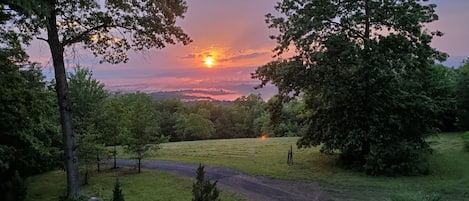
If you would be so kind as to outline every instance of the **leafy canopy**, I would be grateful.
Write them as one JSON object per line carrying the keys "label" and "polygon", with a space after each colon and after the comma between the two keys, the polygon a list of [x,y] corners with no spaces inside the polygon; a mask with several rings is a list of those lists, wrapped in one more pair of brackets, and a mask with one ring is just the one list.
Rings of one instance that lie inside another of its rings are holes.
{"label": "leafy canopy", "polygon": [[163,48],[168,44],[174,44],[179,41],[186,45],[191,42],[189,36],[183,32],[182,28],[176,25],[176,19],[183,18],[187,8],[185,1],[181,0],[136,0],[132,1],[116,0],[99,1],[95,0],[60,0],[56,1],[38,0],[27,1],[13,0],[5,0],[6,6],[13,8],[8,14],[17,16],[13,21],[21,33],[28,39],[35,35],[42,40],[48,41],[48,39],[41,38],[41,34],[47,29],[47,23],[51,17],[51,13],[55,14],[57,22],[57,30],[61,45],[65,47],[78,43],[82,43],[86,49],[91,50],[95,56],[102,56],[102,61],[113,63],[127,62],[126,50],[140,50],[152,48]]}
{"label": "leafy canopy", "polygon": [[340,149],[343,162],[347,165],[363,168],[370,174],[410,174],[427,172],[424,157],[428,147],[423,138],[432,132],[437,105],[431,94],[432,86],[429,80],[432,75],[431,67],[435,59],[444,59],[446,55],[432,48],[430,44],[433,37],[442,35],[440,31],[429,32],[423,25],[438,19],[435,10],[436,5],[422,3],[416,0],[381,1],[371,0],[318,0],[314,1],[296,0],[284,0],[275,7],[284,16],[278,17],[268,14],[267,19],[269,27],[278,29],[280,33],[272,37],[279,45],[274,49],[278,56],[286,56],[286,59],[278,59],[257,69],[252,77],[262,80],[261,87],[270,82],[278,87],[281,97],[301,95],[305,102],[305,111],[307,130],[298,143],[298,147],[323,145],[321,151],[329,154]]}
{"label": "leafy canopy", "polygon": [[457,125],[460,129],[465,131],[469,131],[469,60],[467,60],[458,70],[457,83],[456,87],[457,95],[456,97],[457,101],[457,116],[458,120]]}

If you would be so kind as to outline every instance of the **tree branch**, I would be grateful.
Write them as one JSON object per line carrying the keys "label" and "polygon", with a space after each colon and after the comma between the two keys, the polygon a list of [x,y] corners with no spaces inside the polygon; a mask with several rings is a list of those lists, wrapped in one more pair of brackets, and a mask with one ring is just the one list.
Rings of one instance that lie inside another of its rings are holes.
{"label": "tree branch", "polygon": [[71,44],[79,42],[83,40],[85,36],[86,36],[92,32],[103,28],[116,27],[114,26],[109,26],[106,24],[101,24],[101,25],[94,27],[84,31],[76,36],[69,39],[64,39],[62,43],[63,46],[71,45]]}
{"label": "tree branch", "polygon": [[38,40],[42,40],[43,41],[48,42],[48,39],[46,39],[41,37],[37,37]]}
{"label": "tree branch", "polygon": [[329,23],[334,24],[339,26],[356,34],[356,35],[364,40],[367,40],[366,36],[361,33],[361,32],[351,28],[351,27],[345,25],[341,23],[335,22],[331,20],[327,20]]}

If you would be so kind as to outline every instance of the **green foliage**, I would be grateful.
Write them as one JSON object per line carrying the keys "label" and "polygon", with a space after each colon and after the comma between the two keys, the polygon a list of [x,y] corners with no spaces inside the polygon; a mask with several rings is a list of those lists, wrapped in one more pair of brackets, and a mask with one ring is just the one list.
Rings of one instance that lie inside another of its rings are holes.
{"label": "green foliage", "polygon": [[156,110],[158,111],[160,118],[160,127],[162,135],[168,136],[170,137],[169,141],[181,141],[183,138],[177,134],[176,133],[174,128],[179,114],[179,112],[181,112],[183,108],[183,104],[181,100],[177,99],[170,99],[172,100],[167,100],[157,101],[155,104]]}
{"label": "green foliage", "polygon": [[76,67],[73,73],[68,74],[69,84],[69,94],[73,115],[73,119],[74,131],[76,135],[76,140],[78,148],[78,155],[80,159],[80,164],[85,165],[85,179],[84,183],[88,185],[88,165],[96,163],[98,165],[107,153],[107,151],[104,146],[105,139],[103,137],[104,127],[99,108],[104,106],[103,105],[104,100],[108,97],[108,92],[104,89],[104,85],[92,77],[92,71],[86,68]]}
{"label": "green foliage", "polygon": [[[183,18],[187,8],[186,2],[182,0],[146,1],[139,0],[131,3],[119,0],[107,1],[103,3],[95,0],[50,2],[40,0],[24,1],[13,0],[11,1],[2,2],[15,10],[16,19],[14,23],[23,34],[29,38],[34,35],[38,35],[43,31],[52,31],[52,29],[47,29],[48,20],[57,20],[58,24],[69,25],[73,24],[75,26],[57,26],[57,32],[62,38],[61,44],[65,47],[78,43],[83,43],[86,48],[92,51],[95,56],[102,56],[102,60],[111,63],[117,63],[129,60],[125,52],[131,49],[136,50],[140,50],[152,48],[161,48],[179,42],[186,44],[190,43],[191,39],[183,32],[182,28],[176,25],[176,19]],[[61,12],[50,12],[52,9]]]}
{"label": "green foliage", "polygon": [[155,106],[159,116],[161,133],[166,136],[170,137],[169,141],[177,141],[207,139],[224,139],[233,138],[256,137],[264,133],[269,131],[269,114],[266,110],[266,104],[259,95],[252,95],[239,97],[231,104],[221,104],[205,101],[190,102],[184,103],[179,99],[170,100],[156,101]]}
{"label": "green foliage", "polygon": [[[128,108],[126,108],[122,98],[117,97],[113,98],[108,98],[103,101],[103,105],[99,109],[99,117],[101,120],[100,128],[102,129],[101,131],[103,141],[105,146],[114,146],[114,148],[118,145],[122,145],[129,134],[129,129],[127,125],[128,120],[126,115]],[[117,158],[117,152],[114,150],[111,154],[113,155],[114,161],[114,168],[117,168],[116,162]]]}
{"label": "green foliage", "polygon": [[[369,154],[365,158],[366,162],[364,168],[367,174],[374,175],[382,174],[392,176],[398,173],[409,175],[427,174],[430,172],[429,165],[427,158],[428,156],[423,154],[428,154],[430,153],[429,149],[426,153],[423,148],[415,147],[420,145],[410,142],[402,142],[400,143],[390,143],[385,146],[381,145],[380,147],[372,147]],[[348,156],[342,155],[344,161],[349,160],[352,158],[356,158],[356,156]],[[347,161],[347,164],[353,164],[353,162]]]}
{"label": "green foliage", "polygon": [[305,112],[305,105],[304,101],[300,100],[293,100],[288,103],[284,105],[282,110],[281,121],[277,128],[276,136],[286,136],[290,137],[297,136],[303,136],[305,132],[306,125],[307,120]]}
{"label": "green foliage", "polygon": [[111,201],[124,201],[125,199],[124,200],[124,195],[123,195],[121,187],[118,179],[117,178],[114,186],[113,195],[113,197]]}
{"label": "green foliage", "polygon": [[456,123],[457,103],[456,99],[457,93],[456,89],[458,76],[457,74],[457,70],[441,65],[433,65],[431,69],[430,68],[431,74],[428,79],[430,81],[426,83],[429,85],[427,87],[431,89],[426,92],[432,98],[435,103],[436,107],[434,109],[436,113],[436,127],[443,132],[456,131]]}
{"label": "green foliage", "polygon": [[181,137],[186,140],[192,140],[209,139],[215,131],[213,123],[208,119],[201,115],[192,113],[190,114],[182,114],[177,118],[176,123],[174,127],[175,133]]}
{"label": "green foliage", "polygon": [[261,122],[261,125],[256,125],[256,120],[259,121],[257,118],[261,117],[264,111],[265,111],[266,105],[262,98],[260,94],[254,95],[256,94],[251,94],[248,96],[242,96],[238,98],[234,101],[234,106],[244,114],[245,114],[244,120],[241,132],[245,135],[240,137],[255,137],[259,136],[264,133],[268,131],[262,129],[264,122]]}
{"label": "green foliage", "polygon": [[123,99],[118,94],[117,97],[112,97],[105,99],[102,106],[99,110],[101,122],[102,132],[105,143],[106,146],[119,145],[123,143],[125,138],[128,134],[129,130],[127,126],[128,122],[128,117],[125,115],[129,112],[129,108],[127,108]]}
{"label": "green foliage", "polygon": [[5,195],[2,200],[7,201],[24,201],[26,197],[27,189],[27,184],[26,179],[21,177],[18,172],[16,170],[11,180],[7,181],[3,184],[5,187],[2,186],[2,190]]}
{"label": "green foliage", "polygon": [[265,103],[259,94],[249,94],[251,95],[238,97],[232,105],[215,105],[209,102],[204,103],[203,108],[209,111],[209,115],[208,119],[213,123],[215,131],[212,137],[218,139],[222,138],[226,139],[231,138],[252,137],[256,137],[265,132],[265,113]]}
{"label": "green foliage", "polygon": [[[4,167],[13,168],[10,175],[13,175],[15,169],[18,170],[21,176],[27,176],[41,172],[57,166],[60,155],[60,142],[57,123],[58,117],[54,107],[55,99],[52,92],[46,88],[46,84],[42,81],[43,77],[41,71],[33,65],[29,68],[21,69],[11,63],[0,67],[0,102],[3,102],[0,106],[0,150],[6,154],[3,156],[12,160],[0,162],[0,171]],[[8,62],[8,59],[4,58],[3,62]]]}
{"label": "green foliage", "polygon": [[75,129],[79,134],[81,129],[82,130],[86,128],[86,125],[81,125],[88,123],[85,118],[91,118],[96,115],[92,112],[94,112],[100,107],[104,99],[108,97],[108,93],[104,88],[104,84],[93,78],[93,74],[91,70],[78,66],[74,68],[74,72],[68,74],[69,91],[69,95],[71,100],[72,109],[74,116],[75,121],[74,122]]}
{"label": "green foliage", "polygon": [[216,181],[212,183],[210,181],[206,180],[205,179],[205,175],[204,166],[200,164],[197,170],[196,182],[193,185],[192,189],[193,197],[192,201],[219,201],[219,192],[216,186],[217,182]]}
{"label": "green foliage", "polygon": [[125,113],[119,115],[124,115],[125,125],[128,131],[125,142],[126,150],[135,155],[135,158],[138,159],[138,172],[140,172],[141,161],[149,151],[158,149],[158,144],[166,138],[160,136],[159,125],[159,119],[153,104],[151,97],[143,93],[133,93],[131,94],[127,94],[117,97],[122,103]]}
{"label": "green foliage", "polygon": [[[0,200],[11,200],[7,196],[16,194],[23,189],[20,180],[29,176],[43,172],[60,166],[60,159],[62,154],[60,150],[60,137],[58,131],[58,116],[53,106],[55,102],[53,92],[47,89],[41,72],[39,68],[32,64],[24,64],[22,59],[17,57],[22,53],[6,48],[0,52],[0,103],[0,146],[0,188]],[[30,66],[20,69],[20,65]],[[13,199],[21,199],[17,197]]]}
{"label": "green foliage", "polygon": [[242,132],[243,130],[245,114],[243,110],[239,110],[239,109],[233,106],[228,106],[226,107],[221,107],[220,109],[220,113],[214,122],[215,126],[215,130],[214,138],[223,139],[235,138],[240,137],[245,135]]}
{"label": "green foliage", "polygon": [[457,85],[456,88],[457,94],[456,98],[457,102],[457,119],[458,117],[457,124],[458,128],[463,131],[468,131],[469,129],[469,60],[467,60],[465,64],[458,69]]}
{"label": "green foliage", "polygon": [[[322,146],[321,152],[330,153],[339,150],[346,165],[360,168],[371,174],[405,174],[428,173],[424,163],[429,147],[423,139],[433,133],[433,129],[437,124],[437,115],[442,113],[444,106],[451,107],[451,100],[438,101],[444,90],[437,90],[439,78],[432,67],[435,59],[444,59],[445,55],[430,47],[430,43],[433,37],[442,35],[439,31],[429,32],[424,29],[424,25],[437,19],[435,12],[436,5],[421,3],[415,0],[403,1],[376,1],[372,0],[354,1],[338,1],[320,0],[308,2],[293,0],[283,0],[275,8],[285,16],[279,18],[268,13],[267,20],[271,28],[278,28],[281,34],[271,37],[277,40],[278,46],[274,49],[280,56],[291,47],[295,47],[295,54],[287,59],[274,61],[257,69],[252,77],[262,80],[261,86],[271,82],[279,88],[279,97],[295,96],[301,94],[305,102],[305,120],[307,128],[303,136],[297,143],[299,147]],[[406,16],[398,18],[394,16]]]}

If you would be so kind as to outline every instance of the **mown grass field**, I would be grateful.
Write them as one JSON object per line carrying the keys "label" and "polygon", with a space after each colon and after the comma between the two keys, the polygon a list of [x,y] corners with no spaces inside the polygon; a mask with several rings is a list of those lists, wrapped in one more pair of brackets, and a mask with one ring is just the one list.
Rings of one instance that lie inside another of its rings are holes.
{"label": "mown grass field", "polygon": [[[168,160],[192,163],[197,163],[234,169],[251,174],[275,178],[313,182],[333,196],[341,200],[355,200],[359,201],[372,200],[431,200],[439,197],[443,200],[460,201],[469,199],[469,152],[463,152],[462,133],[445,133],[427,140],[435,151],[430,158],[432,173],[426,176],[402,177],[373,177],[357,172],[341,169],[336,166],[337,155],[324,155],[319,153],[319,148],[297,149],[295,145],[298,138],[239,139],[223,140],[213,140],[186,142],[166,143],[160,145],[161,149],[151,153],[147,159]],[[142,175],[132,174],[121,178],[124,193],[127,200],[190,200],[193,179],[181,178],[171,174],[145,171]],[[40,198],[41,193],[48,191],[56,193],[64,191],[64,175],[60,172],[52,172],[32,179],[31,188],[28,194],[28,200],[58,200]],[[111,195],[116,173],[110,172],[103,174],[96,174],[92,176],[91,185],[85,189],[87,193],[99,192],[107,198]],[[287,151],[293,145],[293,152],[294,165],[290,167],[287,163]],[[233,200],[240,199],[235,194],[225,192],[221,200]],[[120,157],[131,157],[120,150]]]}
{"label": "mown grass field", "polygon": [[[169,143],[161,144],[161,149],[151,154],[149,159],[168,160],[204,164],[229,168],[252,174],[275,178],[294,180],[304,180],[317,183],[324,190],[336,197],[346,200],[387,200],[391,198],[405,198],[411,201],[414,197],[418,200],[424,200],[426,196],[443,198],[440,200],[469,200],[469,153],[463,151],[462,133],[445,133],[435,137],[429,138],[428,141],[434,149],[434,153],[430,158],[432,173],[426,176],[402,177],[371,177],[364,174],[338,168],[336,164],[337,155],[325,155],[319,153],[319,148],[298,149],[294,146],[298,138],[285,138],[249,139],[215,140]],[[287,152],[291,145],[294,150],[294,164],[291,168],[287,164]]]}
{"label": "mown grass field", "polygon": [[[125,169],[118,169],[116,170],[107,170],[99,174],[95,172],[90,175],[89,185],[84,186],[85,195],[90,196],[95,196],[101,198],[105,201],[111,200],[116,178],[118,178],[126,201],[171,201],[192,200],[192,185],[196,179],[182,177],[172,174],[155,171],[147,171],[137,174],[135,170]],[[37,176],[31,178],[26,199],[28,201],[58,201],[60,196],[64,194],[66,190],[65,175],[64,171],[52,171],[45,174]],[[225,191],[221,191],[220,196],[222,200],[231,201],[238,201],[242,199],[234,193]]]}

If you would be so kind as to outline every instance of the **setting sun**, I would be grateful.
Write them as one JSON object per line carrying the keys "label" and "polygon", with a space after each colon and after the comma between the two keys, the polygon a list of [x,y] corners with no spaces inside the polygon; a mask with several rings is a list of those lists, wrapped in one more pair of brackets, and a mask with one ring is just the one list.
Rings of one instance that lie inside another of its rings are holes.
{"label": "setting sun", "polygon": [[214,62],[212,57],[206,57],[204,60],[205,65],[209,68],[211,68],[213,66]]}

